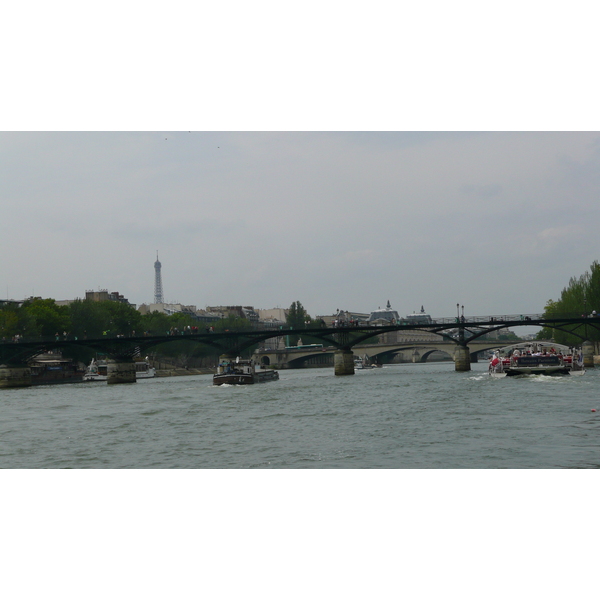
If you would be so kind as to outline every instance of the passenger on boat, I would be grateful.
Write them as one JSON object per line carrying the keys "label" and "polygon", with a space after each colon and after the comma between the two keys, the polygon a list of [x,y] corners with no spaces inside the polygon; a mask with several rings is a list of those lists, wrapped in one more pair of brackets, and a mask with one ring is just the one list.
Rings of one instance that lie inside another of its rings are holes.
{"label": "passenger on boat", "polygon": [[494,353],[491,360],[490,359],[489,370],[491,371],[500,372],[502,368],[502,363],[497,354],[495,353]]}

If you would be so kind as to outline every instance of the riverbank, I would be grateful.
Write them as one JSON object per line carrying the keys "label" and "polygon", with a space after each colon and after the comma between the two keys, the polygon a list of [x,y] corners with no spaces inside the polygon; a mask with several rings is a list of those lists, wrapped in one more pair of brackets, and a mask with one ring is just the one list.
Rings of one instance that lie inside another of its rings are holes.
{"label": "riverbank", "polygon": [[214,374],[215,370],[207,368],[191,368],[187,369],[181,368],[175,368],[173,369],[165,369],[157,370],[155,376],[159,377],[187,376],[198,375]]}

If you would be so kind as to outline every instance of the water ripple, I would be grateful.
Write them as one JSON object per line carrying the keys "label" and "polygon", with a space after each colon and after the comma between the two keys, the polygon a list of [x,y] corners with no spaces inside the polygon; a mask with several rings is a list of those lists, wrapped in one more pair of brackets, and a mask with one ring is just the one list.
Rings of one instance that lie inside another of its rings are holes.
{"label": "water ripple", "polygon": [[593,370],[578,378],[488,378],[484,365],[476,365],[470,374],[454,373],[452,363],[392,366],[355,377],[337,378],[328,370],[284,371],[277,383],[252,386],[212,386],[210,375],[150,380],[135,386],[52,386],[2,392],[3,410],[0,426],[0,468],[161,469],[315,469],[332,468],[406,469],[453,468],[598,468],[600,413],[591,413],[591,409],[600,410],[600,374]]}

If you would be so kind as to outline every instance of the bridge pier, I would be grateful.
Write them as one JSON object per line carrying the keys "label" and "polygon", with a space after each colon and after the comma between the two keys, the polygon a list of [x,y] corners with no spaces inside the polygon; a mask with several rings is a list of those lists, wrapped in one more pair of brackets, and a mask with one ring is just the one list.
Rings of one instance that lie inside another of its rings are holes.
{"label": "bridge pier", "polygon": [[587,340],[583,342],[582,346],[583,360],[583,364],[584,368],[594,368],[594,346],[593,342]]}
{"label": "bridge pier", "polygon": [[354,355],[352,351],[344,349],[335,351],[334,356],[334,372],[336,376],[354,375]]}
{"label": "bridge pier", "polygon": [[32,385],[31,370],[28,366],[13,366],[2,364],[0,367],[0,388],[5,388],[28,387]]}
{"label": "bridge pier", "polygon": [[117,359],[107,359],[107,384],[136,383],[136,369],[134,359],[121,357]]}
{"label": "bridge pier", "polygon": [[454,358],[455,362],[455,371],[460,372],[466,372],[471,370],[470,363],[470,353],[468,347],[461,345],[457,345],[455,352]]}

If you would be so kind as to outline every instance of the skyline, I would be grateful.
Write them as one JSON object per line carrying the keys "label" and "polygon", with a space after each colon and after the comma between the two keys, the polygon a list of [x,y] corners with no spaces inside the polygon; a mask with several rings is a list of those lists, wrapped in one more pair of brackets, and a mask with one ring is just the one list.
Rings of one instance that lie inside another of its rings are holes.
{"label": "skyline", "polygon": [[287,307],[298,299],[311,315],[330,314],[337,308],[369,313],[389,301],[401,315],[424,309],[432,315],[451,316],[459,303],[472,315],[538,313],[549,299],[557,299],[571,277],[582,275],[599,255],[594,233],[600,224],[600,211],[595,200],[600,190],[600,134],[589,132],[521,133],[450,132],[364,132],[314,133],[188,132],[95,133],[0,133],[2,206],[9,209],[0,226],[2,260],[0,290],[17,299],[34,295],[62,300],[82,297],[87,289],[118,291],[136,305],[152,302],[156,251],[160,254],[165,301],[199,306],[250,305],[258,308]]}
{"label": "skyline", "polygon": [[[11,5],[6,12],[4,88],[0,150],[0,295],[72,298],[99,287],[118,290],[136,304],[152,300],[156,249],[160,252],[165,297],[201,307],[212,304],[288,305],[299,299],[310,314],[342,308],[366,312],[389,301],[401,315],[423,307],[434,316],[453,316],[458,301],[469,315],[537,311],[598,258],[599,134],[595,81],[595,12],[590,4],[559,11],[534,3],[492,5],[379,3],[373,11],[335,2],[314,4],[177,4],[174,12],[132,2],[90,10],[87,5]],[[196,556],[196,540],[248,542],[253,551],[226,561],[206,543],[209,574],[201,589],[235,597],[256,586],[267,600],[281,597],[295,566],[315,554],[331,575],[307,577],[291,595],[381,596],[399,589],[389,539],[403,539],[408,562],[402,590],[438,598],[454,583],[465,599],[513,595],[515,588],[555,598],[592,591],[581,570],[592,565],[588,526],[593,491],[587,480],[561,485],[565,469],[408,469],[312,471],[254,469],[251,473],[192,468],[177,475],[154,469],[70,473],[64,478],[52,469],[4,469],[6,514],[11,514],[8,548],[23,549],[30,539],[53,550],[32,557],[48,577],[34,578],[20,551],[10,553],[7,588],[23,595],[23,585],[42,594],[59,583],[66,556],[75,567],[61,593],[69,599],[88,587],[90,570],[115,550],[114,532],[129,532],[123,563],[131,574],[159,564],[156,578],[127,578],[124,568],[99,581],[91,595],[142,594],[150,598],[198,592],[197,569],[181,569]],[[564,459],[550,464],[572,466],[582,450],[580,433],[590,433],[588,395],[567,391],[567,412],[537,384],[526,403],[517,389],[515,411],[493,390],[484,398],[478,383],[456,376],[419,407],[409,443],[432,431],[434,452],[453,425],[440,410],[480,406],[492,427],[498,416],[517,419],[515,446],[482,431],[478,413],[472,455],[488,440],[493,454],[530,456],[538,436],[548,432],[573,440]],[[317,384],[276,411],[269,395],[267,429],[316,452],[333,439],[342,455],[386,454],[377,437],[358,437],[378,428],[393,442],[399,411],[431,384],[365,388],[361,404],[380,408],[380,423],[353,419],[341,386],[329,395]],[[216,431],[202,428],[236,413],[252,437],[248,444],[271,449],[276,441],[257,444],[255,417],[263,402],[203,402],[208,387],[190,390],[191,404],[163,391],[156,413],[139,387],[143,410],[108,396],[89,405],[100,417],[125,410],[127,445],[110,447],[129,459],[138,450],[157,448],[151,431],[137,447],[138,427],[167,420],[167,434],[180,438],[181,421],[193,425],[192,447],[207,446],[213,456]],[[44,454],[65,457],[88,438],[95,456],[103,437],[72,435],[64,427],[94,425],[80,416],[88,403],[78,397],[70,419],[64,402],[15,401],[12,393],[5,406],[21,459],[36,460],[45,449],[32,445],[40,431],[57,440]],[[505,563],[522,531],[530,534],[526,554],[518,552],[510,574],[491,588],[492,568]],[[240,489],[249,490],[250,521],[232,507]],[[41,489],[47,490],[48,519],[29,506]],[[484,518],[495,542],[480,552]],[[201,511],[214,517],[190,528],[200,502]],[[345,431],[331,421],[338,398]],[[558,532],[548,544],[548,523],[558,517]],[[291,418],[289,409],[311,403],[298,420]],[[242,569],[241,583],[231,583],[231,564]],[[463,448],[470,435],[459,423],[457,431]],[[527,436],[522,416],[531,418],[533,436]],[[319,532],[333,533],[321,552]],[[398,397],[389,408],[381,401],[388,392]],[[337,576],[350,565],[361,567],[348,577]],[[450,490],[442,511],[438,490]],[[397,512],[413,516],[390,526]],[[320,437],[315,443],[302,434],[309,429]],[[432,563],[446,576],[431,578]],[[554,566],[554,578],[536,576]],[[280,427],[270,416],[285,413]],[[265,558],[274,569],[264,578]],[[467,560],[475,567],[463,578]],[[157,559],[156,547],[170,548]],[[292,531],[281,534],[284,519]]]}

